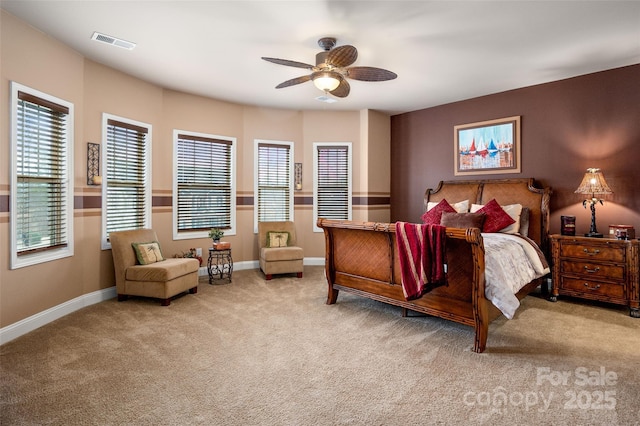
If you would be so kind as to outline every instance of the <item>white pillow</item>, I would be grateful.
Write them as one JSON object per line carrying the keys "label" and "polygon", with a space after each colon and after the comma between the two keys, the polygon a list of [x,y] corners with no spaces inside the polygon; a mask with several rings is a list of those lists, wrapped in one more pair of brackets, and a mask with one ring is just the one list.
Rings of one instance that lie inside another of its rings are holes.
{"label": "white pillow", "polygon": [[[501,206],[504,211],[515,221],[514,223],[498,231],[498,232],[510,234],[518,234],[520,227],[520,216],[523,208],[521,204],[513,204],[511,205]],[[474,213],[481,209],[484,205],[472,204],[470,212]]]}
{"label": "white pillow", "polygon": [[[452,206],[456,211],[458,213],[467,213],[469,210],[469,200],[463,200],[452,205]],[[427,205],[427,211],[431,210],[432,208],[436,206],[439,202],[428,202]]]}

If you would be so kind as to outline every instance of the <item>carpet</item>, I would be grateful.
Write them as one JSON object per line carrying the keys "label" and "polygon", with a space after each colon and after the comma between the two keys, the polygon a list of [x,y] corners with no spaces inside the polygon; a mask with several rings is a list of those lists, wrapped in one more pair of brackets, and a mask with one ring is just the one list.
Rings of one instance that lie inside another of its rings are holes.
{"label": "carpet", "polygon": [[563,299],[554,304],[535,294],[525,298],[514,319],[497,318],[490,326],[486,353],[472,353],[473,328],[426,316],[401,317],[401,309],[341,292],[335,305],[326,305],[326,284],[323,267],[306,267],[304,278],[286,275],[267,281],[258,270],[234,271],[232,284],[211,285],[201,280],[197,294],[185,294],[174,299],[169,307],[161,307],[157,301],[136,297],[120,303],[113,299],[77,311],[0,347],[0,424],[5,425],[447,425],[471,424],[504,425],[638,425],[640,416],[640,319],[629,318],[627,308]]}

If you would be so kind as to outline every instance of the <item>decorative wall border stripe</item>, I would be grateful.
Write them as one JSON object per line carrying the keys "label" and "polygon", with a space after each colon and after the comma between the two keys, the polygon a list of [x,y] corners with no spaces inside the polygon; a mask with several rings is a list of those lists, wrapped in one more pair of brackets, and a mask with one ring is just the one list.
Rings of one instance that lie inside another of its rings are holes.
{"label": "decorative wall border stripe", "polygon": [[154,195],[153,197],[152,195],[152,207],[171,207],[172,205],[172,197],[170,196],[158,196]]}
{"label": "decorative wall border stripe", "polygon": [[74,209],[78,210],[81,209],[101,209],[102,198],[99,196],[92,196],[82,195],[80,196],[74,196]]}
{"label": "decorative wall border stripe", "polygon": [[[74,196],[74,210],[97,209],[102,209],[102,199],[101,195],[85,194]],[[390,206],[390,196],[353,196],[352,200],[353,206]],[[157,195],[152,196],[152,207],[173,207],[173,196]],[[313,196],[296,196],[294,199],[294,206],[313,206]],[[254,206],[254,196],[239,196],[235,198],[237,206]],[[9,195],[0,195],[0,213],[9,213]]]}
{"label": "decorative wall border stripe", "polygon": [[254,204],[254,197],[252,196],[236,196],[236,205],[239,206],[253,206]]}

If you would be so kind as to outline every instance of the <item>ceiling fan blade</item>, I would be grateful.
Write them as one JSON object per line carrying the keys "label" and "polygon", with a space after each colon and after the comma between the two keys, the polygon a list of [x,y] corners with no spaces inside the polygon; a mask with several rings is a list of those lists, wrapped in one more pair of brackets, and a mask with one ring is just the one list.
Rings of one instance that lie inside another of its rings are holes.
{"label": "ceiling fan blade", "polygon": [[282,65],[300,68],[308,69],[312,69],[314,66],[312,65],[300,62],[283,59],[266,57],[262,57],[263,60],[277,64]]}
{"label": "ceiling fan blade", "polygon": [[337,88],[330,92],[333,95],[340,98],[344,98],[348,96],[350,92],[350,86],[346,79],[342,78],[341,82]]}
{"label": "ceiling fan blade", "polygon": [[397,74],[387,70],[379,68],[371,67],[351,67],[346,70],[347,77],[351,78],[355,80],[368,81],[384,81],[391,80],[397,78]]}
{"label": "ceiling fan blade", "polygon": [[348,66],[355,62],[358,56],[357,49],[353,46],[349,45],[345,45],[333,49],[328,52],[326,60],[326,63],[335,67],[339,67],[340,68]]}
{"label": "ceiling fan blade", "polygon": [[276,89],[283,88],[303,83],[311,80],[311,75],[306,75],[308,76],[303,76],[288,80],[276,86]]}

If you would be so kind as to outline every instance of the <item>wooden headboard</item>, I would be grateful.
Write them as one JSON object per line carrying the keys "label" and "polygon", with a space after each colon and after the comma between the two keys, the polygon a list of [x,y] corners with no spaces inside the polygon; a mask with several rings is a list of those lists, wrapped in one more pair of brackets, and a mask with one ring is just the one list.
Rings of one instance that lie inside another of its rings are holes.
{"label": "wooden headboard", "polygon": [[552,192],[551,188],[535,188],[533,178],[477,180],[469,181],[441,181],[436,189],[427,188],[424,198],[425,211],[428,202],[438,202],[444,198],[451,204],[468,199],[470,204],[484,204],[495,198],[500,205],[519,204],[529,209],[529,225],[528,236],[538,244],[546,252],[549,227],[549,200]]}

